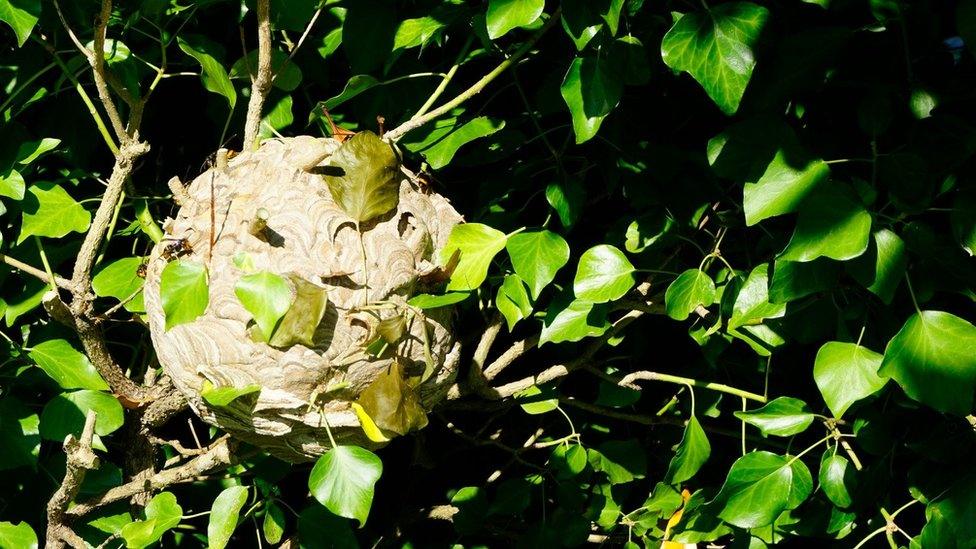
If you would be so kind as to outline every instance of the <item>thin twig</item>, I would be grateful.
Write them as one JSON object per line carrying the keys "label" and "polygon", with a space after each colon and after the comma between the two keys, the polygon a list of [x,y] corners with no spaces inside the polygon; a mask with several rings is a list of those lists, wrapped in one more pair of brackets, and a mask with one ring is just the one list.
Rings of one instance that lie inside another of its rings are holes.
{"label": "thin twig", "polygon": [[256,11],[258,22],[258,65],[256,73],[252,79],[251,95],[249,100],[245,123],[243,150],[252,150],[255,144],[260,127],[261,115],[264,103],[272,84],[272,67],[271,36],[269,10],[269,0],[257,0]]}
{"label": "thin twig", "polygon": [[[25,273],[33,276],[46,283],[50,283],[50,280],[46,272],[7,255],[0,253],[0,261]],[[71,285],[70,281],[60,276],[54,276],[54,280],[58,287],[64,289],[70,289]]]}
{"label": "thin twig", "polygon": [[480,92],[490,83],[529,52],[538,40],[553,26],[560,20],[560,12],[558,8],[540,30],[538,31],[514,53],[503,61],[491,71],[463,92],[451,100],[437,108],[423,115],[413,117],[384,135],[384,139],[390,142],[394,142],[410,131],[419,127],[449,112]]}

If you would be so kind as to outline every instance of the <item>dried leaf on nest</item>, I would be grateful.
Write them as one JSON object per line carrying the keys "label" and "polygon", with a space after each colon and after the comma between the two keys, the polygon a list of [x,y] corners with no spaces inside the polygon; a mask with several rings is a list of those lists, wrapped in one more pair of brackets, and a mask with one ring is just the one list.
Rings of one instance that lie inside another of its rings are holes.
{"label": "dried leaf on nest", "polygon": [[394,361],[385,373],[380,374],[364,392],[359,396],[358,403],[381,429],[401,435],[427,426],[426,413],[420,403],[416,390],[404,377],[402,368],[398,362]]}
{"label": "dried leaf on nest", "polygon": [[397,181],[399,172],[397,158],[391,146],[369,130],[358,133],[340,146],[330,159],[330,167],[336,168],[327,172],[324,177],[334,200],[341,209],[359,224],[387,213],[396,207],[399,199]]}

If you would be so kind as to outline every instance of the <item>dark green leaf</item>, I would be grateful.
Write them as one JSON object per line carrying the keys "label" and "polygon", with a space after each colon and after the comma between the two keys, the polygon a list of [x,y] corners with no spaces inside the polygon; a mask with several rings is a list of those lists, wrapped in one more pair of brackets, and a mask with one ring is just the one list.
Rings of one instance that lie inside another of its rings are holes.
{"label": "dark green leaf", "polygon": [[324,176],[333,198],[338,206],[359,224],[385,214],[396,207],[399,199],[399,163],[391,146],[372,132],[364,131],[358,133],[342,144],[330,158],[329,165],[343,172],[337,175],[328,174]]}
{"label": "dark green leaf", "polygon": [[366,91],[382,83],[378,79],[366,74],[361,74],[350,77],[340,94],[327,99],[324,104],[327,109],[333,110],[340,105]]}
{"label": "dark green leaf", "polygon": [[938,311],[923,311],[910,317],[899,332],[890,340],[886,348],[879,374],[893,378],[910,397],[940,411],[960,415],[967,415],[973,412],[973,392],[976,387],[976,353],[971,351],[976,348],[976,328],[970,322],[949,313]]}
{"label": "dark green leaf", "polygon": [[588,448],[588,460],[594,470],[604,472],[608,477],[611,484],[621,484],[630,482],[636,479],[644,478],[647,469],[646,456],[638,441],[631,439],[622,441],[609,441],[601,444],[596,448]]}
{"label": "dark green leaf", "polygon": [[853,502],[853,496],[856,486],[855,470],[848,460],[831,449],[826,451],[823,456],[820,464],[819,481],[824,493],[830,501],[840,508],[848,508]]}
{"label": "dark green leaf", "polygon": [[836,285],[842,269],[840,263],[827,259],[820,259],[809,262],[800,262],[786,261],[778,259],[775,263],[772,278],[769,283],[768,295],[770,303],[786,303],[812,294],[830,289]]}
{"label": "dark green leaf", "polygon": [[269,341],[269,345],[276,347],[289,347],[296,344],[300,344],[310,347],[315,346],[315,333],[325,314],[328,303],[328,291],[302,278],[296,274],[290,274],[288,278],[295,290],[295,297],[290,306],[278,324]]}
{"label": "dark green leaf", "polygon": [[559,183],[550,183],[546,189],[546,197],[549,204],[556,212],[563,227],[569,229],[575,224],[581,214],[584,204],[585,192],[579,180],[575,179],[569,179]]}
{"label": "dark green leaf", "polygon": [[398,361],[393,361],[389,367],[382,373],[359,395],[358,402],[377,426],[385,431],[401,435],[421,429],[427,425],[426,411],[422,406],[416,389],[405,379],[403,370]]}
{"label": "dark green leaf", "polygon": [[448,165],[461,147],[475,140],[491,135],[505,127],[505,123],[503,119],[481,116],[459,124],[457,119],[450,119],[434,126],[433,131],[426,135],[422,142],[418,143],[405,142],[405,146],[413,151],[422,153],[432,169],[439,169]]}
{"label": "dark green leaf", "polygon": [[760,6],[746,2],[733,2],[710,7],[704,12],[683,14],[663,38],[661,49],[664,62],[674,70],[687,72],[698,81],[718,107],[727,114],[735,114],[756,64],[754,50],[769,14],[768,10]]}
{"label": "dark green leaf", "polygon": [[316,462],[309,476],[309,488],[313,496],[330,511],[339,516],[357,520],[362,527],[368,516],[373,498],[375,484],[382,474],[382,462],[378,456],[363,448],[352,446],[337,446],[326,453]]}
{"label": "dark green leaf", "polygon": [[749,412],[737,411],[733,414],[741,420],[758,428],[764,436],[772,435],[779,436],[791,436],[804,431],[811,425],[815,417],[803,401],[790,397],[778,397],[760,408]]}
{"label": "dark green leaf", "polygon": [[683,437],[676,450],[671,460],[664,480],[670,484],[680,484],[693,477],[709,458],[711,451],[711,447],[706,435],[696,416],[692,415],[685,428]]}
{"label": "dark green leaf", "polygon": [[812,492],[812,478],[809,471],[802,461],[764,451],[755,451],[741,457],[733,464],[719,493],[711,504],[718,510],[718,516],[730,524],[743,528],[755,528],[770,525],[784,511],[799,506]]}
{"label": "dark green leaf", "polygon": [[574,59],[565,76],[560,88],[562,96],[570,112],[577,144],[587,141],[596,135],[604,118],[615,108],[622,94],[622,80],[609,61],[600,57],[587,56]]}
{"label": "dark green leaf", "polygon": [[904,275],[908,262],[906,246],[898,235],[886,228],[873,233],[873,238],[866,253],[855,261],[849,264],[849,270],[854,278],[867,289],[876,295],[886,304],[890,303]]}

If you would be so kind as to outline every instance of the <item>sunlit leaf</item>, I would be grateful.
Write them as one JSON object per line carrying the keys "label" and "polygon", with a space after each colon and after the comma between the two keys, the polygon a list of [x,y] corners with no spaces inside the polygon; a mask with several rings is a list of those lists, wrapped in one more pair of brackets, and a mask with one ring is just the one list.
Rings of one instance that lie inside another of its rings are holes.
{"label": "sunlit leaf", "polygon": [[830,171],[828,165],[821,160],[813,160],[788,154],[781,149],[773,158],[760,178],[754,182],[747,182],[744,187],[743,202],[746,224],[751,226],[765,219],[793,212],[799,209],[805,198],[829,176]]}
{"label": "sunlit leaf", "polygon": [[538,299],[541,292],[555,277],[558,271],[568,262],[570,254],[570,247],[563,238],[557,234],[546,230],[540,231],[524,232],[511,236],[506,243],[506,248],[516,274],[527,284],[533,299]]}
{"label": "sunlit leaf", "polygon": [[683,436],[670,462],[665,478],[666,482],[673,484],[680,484],[693,477],[709,458],[711,451],[711,447],[707,437],[696,416],[692,415],[685,428]]}
{"label": "sunlit leaf", "polygon": [[225,386],[215,386],[205,380],[200,395],[209,405],[216,407],[226,407],[239,398],[249,395],[255,395],[261,391],[261,386],[256,384],[251,384],[243,387]]}
{"label": "sunlit leaf", "polygon": [[570,112],[576,141],[577,144],[587,141],[596,135],[604,118],[615,108],[621,96],[623,84],[613,65],[603,57],[587,56],[574,59],[569,68],[560,87],[561,94]]}
{"label": "sunlit leaf", "polygon": [[252,316],[260,331],[262,341],[266,341],[274,334],[279,322],[289,309],[295,297],[287,281],[279,275],[265,271],[243,275],[234,286],[235,295],[244,307]]}
{"label": "sunlit leaf", "polygon": [[434,309],[459,303],[467,299],[472,294],[469,292],[449,292],[442,295],[418,294],[407,301],[408,304],[423,310]]}
{"label": "sunlit leaf", "polygon": [[852,404],[877,392],[887,383],[887,379],[877,375],[883,356],[855,343],[827,342],[821,347],[816,356],[813,373],[817,385],[827,405],[836,418],[840,418]]}
{"label": "sunlit leaf", "polygon": [[745,422],[758,428],[764,436],[772,435],[779,436],[791,436],[804,431],[811,425],[815,418],[813,412],[809,410],[804,402],[798,399],[790,397],[778,397],[756,410],[734,412],[735,416]]}
{"label": "sunlit leaf", "polygon": [[422,153],[432,169],[440,169],[450,164],[458,150],[463,146],[475,140],[491,135],[505,127],[504,119],[481,116],[461,123],[456,119],[450,119],[434,126],[428,134],[420,142],[405,140],[404,145],[412,151]]}
{"label": "sunlit leaf", "polygon": [[92,280],[92,288],[98,297],[113,297],[121,301],[133,297],[123,307],[130,312],[145,313],[144,300],[141,292],[137,294],[143,287],[144,279],[138,275],[139,268],[143,263],[143,259],[139,257],[128,257],[114,261],[96,273]]}
{"label": "sunlit leaf", "polygon": [[700,306],[710,306],[714,301],[716,290],[713,280],[705,273],[698,269],[689,269],[681,274],[669,285],[665,295],[666,313],[675,320],[684,320]]}
{"label": "sunlit leaf", "polygon": [[728,327],[732,329],[769,318],[777,318],[783,316],[786,310],[786,304],[778,303],[770,303],[768,293],[767,264],[761,264],[753,269],[739,291],[735,299]]}
{"label": "sunlit leaf", "polygon": [[0,471],[19,467],[36,465],[40,446],[39,424],[40,420],[39,415],[26,406],[19,400],[11,396],[0,398],[0,448],[4,448],[4,452],[0,453]]}
{"label": "sunlit leaf", "polygon": [[869,243],[868,251],[856,260],[848,264],[849,271],[854,278],[867,289],[876,295],[886,304],[891,302],[897,289],[903,278],[908,262],[907,249],[902,239],[889,229],[881,229],[873,234],[873,241]]}
{"label": "sunlit leaf", "polygon": [[835,185],[828,190],[823,190],[807,198],[801,206],[796,228],[789,243],[780,255],[780,259],[791,261],[808,262],[821,257],[826,257],[837,260],[847,260],[859,256],[867,249],[873,217],[859,202]]}
{"label": "sunlit leaf", "polygon": [[549,386],[544,390],[536,385],[532,385],[516,394],[516,400],[524,411],[531,415],[537,415],[546,413],[557,409],[559,403],[558,398],[553,387]]}
{"label": "sunlit leaf", "polygon": [[822,489],[829,500],[840,508],[848,508],[853,502],[853,494],[856,488],[855,470],[847,458],[837,454],[834,450],[829,450],[824,453],[820,463],[819,480]]}
{"label": "sunlit leaf", "polygon": [[313,467],[309,477],[309,488],[313,496],[330,511],[339,516],[357,520],[361,526],[366,522],[372,503],[375,484],[382,474],[383,467],[381,459],[369,450],[353,446],[336,446],[320,457]]}
{"label": "sunlit leaf", "polygon": [[372,132],[364,131],[358,133],[342,144],[330,158],[329,163],[332,168],[340,170],[341,174],[334,175],[327,173],[324,177],[333,198],[340,208],[357,222],[361,223],[385,214],[396,207],[399,199],[398,188],[399,164],[391,146]]}
{"label": "sunlit leaf", "polygon": [[688,13],[681,16],[663,38],[661,49],[663,61],[674,70],[687,72],[700,83],[709,96],[725,114],[735,114],[756,65],[754,50],[770,13],[766,8],[747,2],[733,2],[710,6],[703,12]]}
{"label": "sunlit leaf", "polygon": [[48,182],[40,182],[29,187],[22,202],[23,221],[17,243],[19,244],[31,236],[38,236],[54,238],[60,238],[72,232],[83,232],[88,229],[92,216],[81,204],[76,201],[59,185]]}
{"label": "sunlit leaf", "polygon": [[911,316],[900,330],[889,342],[878,375],[892,377],[910,397],[940,411],[960,415],[970,414],[973,410],[973,393],[976,384],[976,327],[971,323],[957,316],[941,311],[923,311]]}
{"label": "sunlit leaf", "polygon": [[80,389],[109,390],[108,386],[85,355],[74,348],[65,339],[49,339],[34,346],[29,353],[30,358],[63,389]]}
{"label": "sunlit leaf", "polygon": [[556,343],[563,342],[576,342],[588,337],[593,337],[603,335],[610,325],[606,317],[606,308],[586,301],[575,300],[568,303],[551,305],[549,309],[541,332],[539,342],[540,346],[548,342]]}
{"label": "sunlit leaf", "polygon": [[30,164],[43,155],[57,148],[61,141],[60,139],[52,138],[44,138],[37,141],[30,141],[19,144],[16,156],[18,164],[25,165]]}
{"label": "sunlit leaf", "polygon": [[[41,0],[0,0],[0,20],[7,24],[14,32],[18,47],[22,47],[30,35],[40,16],[41,12]],[[36,539],[34,544],[36,547]]]}
{"label": "sunlit leaf", "polygon": [[635,268],[620,250],[610,245],[602,244],[593,247],[584,252],[579,261],[574,281],[574,292],[578,300],[599,303],[613,301],[622,297],[632,288],[635,282],[634,272]]}
{"label": "sunlit leaf", "polygon": [[719,493],[710,505],[718,510],[718,516],[730,524],[743,528],[755,528],[770,525],[783,511],[799,506],[811,493],[813,485],[812,478],[809,471],[802,461],[764,451],[755,451],[741,457],[733,464]]}
{"label": "sunlit leaf", "polygon": [[209,549],[222,549],[227,546],[239,522],[240,512],[248,498],[248,489],[243,486],[232,486],[223,490],[215,499],[211,509],[207,530]]}
{"label": "sunlit leaf", "polygon": [[209,303],[209,297],[208,276],[206,268],[203,264],[180,260],[169,262],[162,272],[160,280],[160,299],[166,319],[166,331],[181,324],[190,323],[204,313]]}
{"label": "sunlit leaf", "polygon": [[124,421],[123,408],[116,398],[105,392],[89,390],[80,390],[56,396],[46,404],[41,414],[40,433],[44,439],[60,442],[70,433],[80,438],[88,410],[96,411],[95,435],[105,436],[120,428]]}
{"label": "sunlit leaf", "polygon": [[208,91],[219,94],[226,98],[231,109],[235,108],[237,97],[237,92],[226,70],[218,59],[222,52],[222,48],[204,37],[185,33],[181,33],[177,38],[179,47],[182,51],[197,61],[201,67],[201,80]]}
{"label": "sunlit leaf", "polygon": [[164,533],[177,526],[181,520],[183,511],[176,498],[171,492],[161,492],[153,497],[145,507],[145,519],[129,523],[122,527],[120,534],[125,541],[128,548],[142,548],[147,547],[160,539]]}
{"label": "sunlit leaf", "polygon": [[461,291],[477,289],[484,281],[491,262],[495,255],[505,247],[508,237],[503,233],[486,225],[475,223],[464,223],[454,227],[441,253],[442,264],[447,262],[457,249],[461,252],[460,260],[446,288],[450,291]]}
{"label": "sunlit leaf", "polygon": [[282,539],[286,522],[285,514],[283,508],[272,501],[268,503],[262,524],[262,531],[266,541],[272,544],[278,544]]}
{"label": "sunlit leaf", "polygon": [[351,77],[339,94],[326,100],[324,104],[325,108],[332,110],[362,93],[382,83],[379,80],[367,74],[359,74]]}
{"label": "sunlit leaf", "polygon": [[499,38],[515,28],[527,25],[535,21],[542,13],[545,4],[544,0],[489,0],[486,17],[487,28],[489,37],[493,40]]}
{"label": "sunlit leaf", "polygon": [[368,413],[359,403],[353,402],[351,406],[356,415],[363,430],[369,440],[380,443],[388,442],[391,439],[385,435]]}
{"label": "sunlit leaf", "polygon": [[520,320],[530,317],[532,310],[532,304],[526,291],[524,282],[516,275],[506,275],[502,285],[498,289],[496,294],[495,305],[498,310],[506,320],[510,332]]}
{"label": "sunlit leaf", "polygon": [[15,549],[38,549],[38,540],[34,531],[28,523],[22,522],[15,524],[11,522],[0,522],[0,547]]}

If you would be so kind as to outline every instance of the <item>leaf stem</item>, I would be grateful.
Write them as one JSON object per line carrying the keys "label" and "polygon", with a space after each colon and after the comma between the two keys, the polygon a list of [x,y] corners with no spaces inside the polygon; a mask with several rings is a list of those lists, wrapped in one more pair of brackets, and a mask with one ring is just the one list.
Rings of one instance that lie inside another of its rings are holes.
{"label": "leaf stem", "polygon": [[909,275],[905,272],[905,278],[910,295],[915,309],[918,314],[921,314],[921,311],[917,301]]}
{"label": "leaf stem", "polygon": [[414,117],[418,117],[422,116],[429,110],[444,91],[458,70],[464,59],[474,39],[474,34],[471,34],[461,49],[453,65],[443,77],[438,86],[427,100],[415,114]]}
{"label": "leaf stem", "polygon": [[738,396],[742,398],[766,404],[767,400],[764,396],[724,384],[711,382],[706,382],[691,378],[647,371],[641,371],[629,374],[622,379],[619,384],[624,386],[629,385],[638,380],[659,381],[697,387]]}
{"label": "leaf stem", "polygon": [[58,288],[56,279],[45,252],[39,236],[33,236],[34,240],[38,249],[39,255],[48,278],[48,281],[52,289]]}

